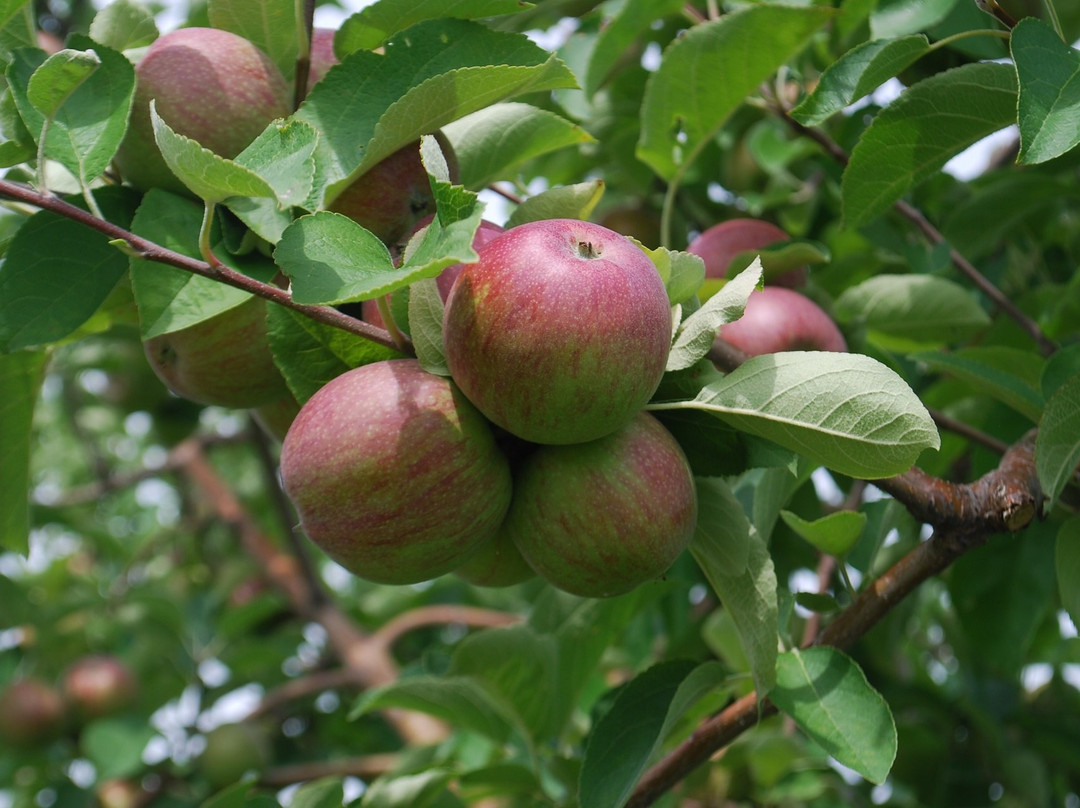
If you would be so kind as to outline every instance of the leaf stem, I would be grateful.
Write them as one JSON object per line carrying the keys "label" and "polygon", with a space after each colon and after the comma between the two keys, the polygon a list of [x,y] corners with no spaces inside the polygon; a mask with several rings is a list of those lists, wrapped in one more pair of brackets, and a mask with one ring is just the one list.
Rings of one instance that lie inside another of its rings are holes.
{"label": "leaf stem", "polygon": [[387,295],[381,295],[375,299],[377,307],[385,327],[391,338],[399,347],[403,352],[407,352],[408,340],[401,331],[396,322],[391,312]]}
{"label": "leaf stem", "polygon": [[1065,41],[1064,31],[1057,12],[1054,0],[1044,0],[1044,5],[1046,9],[1047,13],[1056,32],[1061,39]]}
{"label": "leaf stem", "polygon": [[972,37],[985,36],[989,36],[1006,40],[1010,38],[1010,32],[994,29],[975,29],[954,34],[940,39],[928,46],[926,53],[930,53],[949,46],[957,41]]}
{"label": "leaf stem", "polygon": [[198,240],[199,250],[201,257],[212,267],[223,267],[223,264],[216,257],[213,253],[210,239],[214,213],[216,209],[216,202],[205,201],[204,208]]}

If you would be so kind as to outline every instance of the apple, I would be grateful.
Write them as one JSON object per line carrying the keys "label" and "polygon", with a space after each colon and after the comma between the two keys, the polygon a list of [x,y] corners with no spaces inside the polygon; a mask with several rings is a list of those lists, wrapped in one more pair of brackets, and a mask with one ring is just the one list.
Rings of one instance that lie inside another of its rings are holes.
{"label": "apple", "polygon": [[265,301],[253,297],[243,303],[211,318],[181,330],[152,337],[144,341],[144,350],[151,367],[164,384],[177,395],[198,403],[238,408],[252,408],[262,406],[287,395],[289,391],[273,359],[268,345],[265,315]]}
{"label": "apple", "polygon": [[295,505],[304,531],[328,556],[359,577],[379,583],[402,584],[421,582],[454,570],[498,530],[511,499],[510,463],[498,446],[489,424],[449,379],[426,372],[415,359],[392,359],[361,366],[332,379],[304,404],[285,437],[280,460],[283,486]]}
{"label": "apple", "polygon": [[[387,245],[393,255],[398,256],[418,222],[435,211],[435,201],[428,174],[420,155],[420,140],[403,147],[377,163],[353,182],[328,205],[330,210],[345,215],[371,232]],[[436,132],[435,136],[447,161],[452,180],[458,174],[457,165],[452,146],[441,132]]]}
{"label": "apple", "polygon": [[491,587],[507,587],[534,578],[536,574],[526,561],[505,531],[500,530],[495,536],[484,542],[466,563],[453,572],[457,576],[476,586]]}
{"label": "apple", "polygon": [[444,314],[443,337],[447,366],[462,391],[491,421],[524,440],[545,444],[568,444],[593,440],[623,427],[650,398],[664,373],[671,337],[671,312],[664,284],[651,260],[630,239],[600,225],[577,220],[555,219],[530,222],[511,228],[479,249],[479,261],[464,266],[452,289]]}
{"label": "apple", "polygon": [[655,211],[640,204],[634,204],[617,207],[612,209],[599,219],[600,224],[624,235],[634,238],[648,248],[655,248],[659,246],[661,241],[661,224],[660,217]]}
{"label": "apple", "polygon": [[330,69],[339,62],[334,51],[334,41],[336,30],[327,28],[317,27],[313,29],[310,46],[308,84],[309,88],[322,79]]}
{"label": "apple", "polygon": [[253,409],[252,414],[253,419],[264,432],[279,442],[283,440],[291,424],[300,408],[299,404],[290,392],[283,396]]}
{"label": "apple", "polygon": [[697,516],[696,488],[688,460],[677,442],[655,417],[642,410],[623,428],[598,440],[576,445],[542,446],[526,458],[515,480],[514,497],[503,528],[530,566],[542,577],[561,590],[587,597],[607,597],[621,594],[662,575],[685,548],[694,534]]}
{"label": "apple", "polygon": [[0,738],[17,747],[25,747],[41,745],[59,736],[65,725],[65,707],[60,691],[42,680],[32,677],[25,677],[12,682],[0,694]]}
{"label": "apple", "polygon": [[217,789],[238,781],[248,772],[260,772],[269,765],[272,755],[270,740],[263,728],[250,722],[221,724],[206,734],[206,745],[198,760],[198,771]]}
{"label": "apple", "polygon": [[835,323],[823,309],[803,294],[788,288],[773,286],[751,292],[743,316],[737,320],[722,326],[718,336],[751,356],[776,352],[799,350],[847,351],[845,338]]}
{"label": "apple", "polygon": [[[481,220],[472,242],[472,247],[476,252],[485,244],[506,230],[503,227],[487,220]],[[452,286],[465,264],[455,264],[444,269],[436,278],[436,284],[441,297],[445,304]],[[362,301],[362,318],[366,321],[385,329],[385,324],[379,311],[376,299]],[[432,222],[434,216],[427,216],[417,224],[410,238]]]}
{"label": "apple", "polygon": [[[702,232],[691,241],[686,251],[701,257],[705,264],[707,278],[723,279],[728,277],[732,260],[741,252],[760,249],[779,242],[789,241],[790,237],[785,231],[768,221],[751,218],[735,218],[716,224]],[[789,271],[769,280],[773,284],[794,288],[805,284],[808,268],[804,266]]]}
{"label": "apple", "polygon": [[139,808],[146,803],[149,795],[138,783],[130,780],[115,778],[102,781],[95,788],[96,805],[100,808]]}
{"label": "apple", "polygon": [[143,191],[156,186],[189,196],[190,192],[168,169],[154,139],[149,111],[150,100],[155,99],[157,112],[173,129],[223,157],[234,158],[275,119],[287,116],[291,111],[291,88],[281,72],[265,53],[243,37],[227,31],[202,27],[189,27],[163,34],[150,46],[136,66],[136,87],[128,129],[114,160],[122,178]]}
{"label": "apple", "polygon": [[64,674],[61,687],[65,702],[72,707],[75,713],[82,719],[93,719],[117,713],[132,703],[136,696],[136,683],[132,672],[124,662],[111,655],[99,654],[79,658]]}

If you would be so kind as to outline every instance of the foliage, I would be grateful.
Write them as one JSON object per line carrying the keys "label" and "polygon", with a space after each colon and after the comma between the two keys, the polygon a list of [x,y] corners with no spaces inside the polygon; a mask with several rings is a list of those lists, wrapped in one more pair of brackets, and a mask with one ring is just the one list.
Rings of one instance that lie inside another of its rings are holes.
{"label": "foliage", "polygon": [[[781,805],[1080,805],[1080,519],[1080,236],[1080,103],[1076,99],[1080,7],[1066,3],[856,0],[783,2],[381,0],[345,18],[334,43],[339,65],[305,89],[308,47],[301,2],[216,0],[190,8],[189,23],[229,29],[260,46],[302,92],[295,110],[231,159],[208,151],[153,112],[155,141],[190,195],[131,189],[111,166],[131,113],[137,59],[158,33],[151,7],[127,0],[37,18],[26,0],[0,3],[2,260],[0,276],[0,687],[30,676],[56,683],[76,659],[97,652],[122,658],[139,682],[133,701],[114,714],[68,724],[60,738],[32,747],[0,743],[0,807],[104,805],[115,781],[129,783],[135,804],[172,808],[464,806]],[[648,407],[682,444],[695,474],[700,514],[692,543],[663,578],[607,600],[572,597],[536,579],[504,588],[476,587],[451,574],[417,586],[380,586],[346,574],[300,536],[275,474],[279,446],[268,413],[197,405],[170,394],[146,364],[141,340],[202,324],[255,296],[267,298],[267,341],[296,406],[350,367],[411,353],[442,375],[441,303],[430,280],[448,266],[477,259],[470,242],[482,217],[510,226],[548,217],[604,220],[631,208],[658,228],[660,240],[634,232],[664,280],[676,319],[666,374]],[[723,352],[723,326],[739,318],[763,271],[757,259],[702,303],[702,263],[684,251],[694,234],[739,215],[772,220],[794,239],[765,258],[813,262],[805,292],[841,324],[850,352],[790,351],[746,359]],[[344,189],[390,154],[418,142],[439,214],[406,245],[390,245],[329,207]],[[211,729],[237,721],[267,745],[268,766],[224,790],[197,763]],[[973,170],[955,158],[992,133],[1004,138]],[[363,301],[379,298],[390,331],[353,318]],[[67,39],[49,54],[37,26],[58,27]]]}

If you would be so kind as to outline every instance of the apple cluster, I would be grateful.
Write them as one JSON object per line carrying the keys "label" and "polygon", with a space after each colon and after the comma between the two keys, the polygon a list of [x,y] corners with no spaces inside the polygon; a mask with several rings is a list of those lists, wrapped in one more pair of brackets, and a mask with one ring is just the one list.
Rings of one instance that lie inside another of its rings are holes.
{"label": "apple cluster", "polygon": [[557,218],[524,224],[494,235],[477,249],[478,261],[456,267],[444,310],[443,340],[448,377],[429,372],[415,359],[386,360],[352,369],[330,381],[305,403],[283,440],[281,477],[307,535],[333,559],[360,577],[380,583],[412,584],[451,572],[479,585],[504,586],[538,575],[562,590],[593,598],[616,595],[663,574],[690,541],[697,519],[696,491],[690,467],[676,440],[644,408],[663,376],[672,333],[672,317],[665,287],[650,259],[631,240],[597,224]]}

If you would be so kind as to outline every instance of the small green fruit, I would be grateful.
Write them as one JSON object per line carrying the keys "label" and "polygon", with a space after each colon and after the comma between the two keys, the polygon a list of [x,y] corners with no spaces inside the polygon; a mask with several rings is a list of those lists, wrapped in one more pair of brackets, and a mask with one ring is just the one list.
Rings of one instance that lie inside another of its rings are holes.
{"label": "small green fruit", "polygon": [[269,739],[262,728],[249,722],[241,722],[221,725],[206,734],[206,746],[198,761],[199,772],[217,789],[236,782],[249,772],[261,773],[271,762],[271,748]]}

